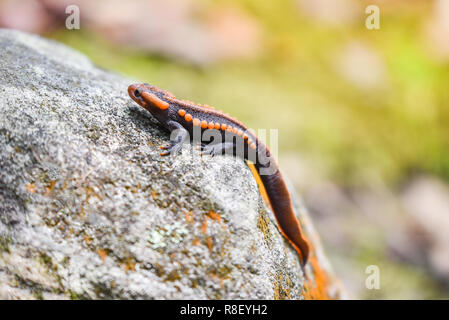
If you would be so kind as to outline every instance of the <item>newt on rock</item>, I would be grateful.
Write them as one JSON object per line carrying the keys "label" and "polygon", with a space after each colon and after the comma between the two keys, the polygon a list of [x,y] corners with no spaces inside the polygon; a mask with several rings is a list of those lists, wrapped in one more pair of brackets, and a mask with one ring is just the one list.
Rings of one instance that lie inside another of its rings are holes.
{"label": "newt on rock", "polygon": [[148,111],[168,130],[175,133],[175,137],[168,145],[160,147],[165,150],[160,155],[176,154],[180,150],[183,143],[188,139],[201,143],[202,152],[211,155],[229,153],[253,162],[266,191],[281,231],[284,236],[291,244],[298,253],[302,267],[306,264],[309,254],[310,246],[302,231],[294,212],[290,195],[277,164],[266,145],[261,142],[244,124],[226,114],[216,110],[210,106],[197,104],[189,101],[177,99],[173,94],[148,84],[133,84],[128,87],[128,94],[135,102]]}

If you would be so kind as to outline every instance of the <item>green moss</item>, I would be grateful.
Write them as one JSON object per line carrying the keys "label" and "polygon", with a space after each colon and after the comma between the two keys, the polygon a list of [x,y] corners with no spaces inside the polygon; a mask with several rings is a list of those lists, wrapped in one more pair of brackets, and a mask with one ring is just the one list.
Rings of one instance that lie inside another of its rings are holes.
{"label": "green moss", "polygon": [[[49,274],[55,279],[59,286],[56,290],[55,292],[59,293],[63,292],[62,288],[63,288],[61,276],[58,273],[58,265],[54,263],[51,257],[45,253],[41,253],[39,256],[39,262],[46,266],[47,269]],[[64,258],[63,263],[67,260],[65,259]]]}
{"label": "green moss", "polygon": [[56,267],[53,264],[51,257],[50,257],[44,253],[41,253],[40,258],[41,263],[45,265],[46,265],[49,270],[52,270]]}
{"label": "green moss", "polygon": [[36,298],[34,299],[40,300],[44,300],[43,292],[39,290],[35,290],[37,291],[33,291],[33,296]]}
{"label": "green moss", "polygon": [[79,296],[74,292],[70,290],[69,292],[70,298],[70,299],[75,300],[81,300]]}
{"label": "green moss", "polygon": [[3,252],[10,253],[10,244],[12,244],[12,240],[10,237],[6,236],[0,236],[0,256]]}

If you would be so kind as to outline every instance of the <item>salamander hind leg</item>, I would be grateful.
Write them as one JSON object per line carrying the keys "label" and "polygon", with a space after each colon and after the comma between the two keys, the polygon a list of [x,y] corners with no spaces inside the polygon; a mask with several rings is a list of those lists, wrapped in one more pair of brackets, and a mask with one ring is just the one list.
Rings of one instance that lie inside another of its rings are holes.
{"label": "salamander hind leg", "polygon": [[232,151],[234,147],[234,143],[230,142],[226,142],[224,143],[201,145],[201,155],[205,155],[209,154],[212,158],[215,155],[220,155],[227,152]]}

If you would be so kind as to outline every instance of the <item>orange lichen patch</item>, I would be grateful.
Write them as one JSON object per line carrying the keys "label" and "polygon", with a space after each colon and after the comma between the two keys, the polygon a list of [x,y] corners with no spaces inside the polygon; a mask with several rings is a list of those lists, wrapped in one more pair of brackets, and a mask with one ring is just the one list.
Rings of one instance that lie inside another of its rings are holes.
{"label": "orange lichen patch", "polygon": [[184,117],[185,121],[189,122],[192,121],[192,115],[190,114],[186,114]]}
{"label": "orange lichen patch", "polygon": [[128,268],[128,270],[135,271],[135,263],[130,262],[126,264]]}
{"label": "orange lichen patch", "polygon": [[184,116],[186,113],[187,112],[183,109],[179,109],[181,110],[178,110],[178,114],[182,117],[184,117]]}
{"label": "orange lichen patch", "polygon": [[199,238],[197,237],[195,237],[192,242],[192,246],[193,245],[195,246],[199,244]]}
{"label": "orange lichen patch", "polygon": [[35,189],[35,185],[33,183],[29,183],[25,185],[26,190],[31,193],[35,193],[36,192]]}
{"label": "orange lichen patch", "polygon": [[210,236],[206,238],[206,243],[209,250],[212,251],[213,247],[213,242],[211,237]]}
{"label": "orange lichen patch", "polygon": [[191,211],[187,211],[186,213],[185,211],[185,218],[188,223],[192,223],[194,222],[193,213]]}
{"label": "orange lichen patch", "polygon": [[105,262],[107,256],[107,252],[106,251],[102,249],[98,249],[97,252],[97,253],[100,257],[103,263]]}
{"label": "orange lichen patch", "polygon": [[221,221],[221,217],[220,214],[214,211],[209,211],[207,214],[208,217],[219,222]]}
{"label": "orange lichen patch", "polygon": [[152,195],[153,200],[156,200],[157,199],[157,195],[155,191],[152,191],[151,195]]}
{"label": "orange lichen patch", "polygon": [[169,108],[169,103],[166,102],[162,100],[155,95],[151,93],[147,92],[143,92],[141,95],[142,97],[145,101],[146,102],[152,106],[157,108],[161,110],[165,110]]}
{"label": "orange lichen patch", "polygon": [[226,130],[227,126],[227,125],[223,123],[222,125],[221,123],[221,130],[224,130],[222,131]]}
{"label": "orange lichen patch", "polygon": [[86,188],[85,186],[86,196],[86,203],[89,203],[89,201],[91,197],[95,197],[99,200],[101,201],[102,200],[100,196],[96,193],[92,187],[87,186]]}
{"label": "orange lichen patch", "polygon": [[49,185],[46,189],[46,191],[45,195],[48,196],[50,195],[56,183],[56,181],[54,180],[52,180]]}
{"label": "orange lichen patch", "polygon": [[92,242],[91,241],[88,235],[85,235],[84,240],[87,245],[88,245]]}
{"label": "orange lichen patch", "polygon": [[314,276],[313,280],[306,276],[306,281],[304,286],[303,295],[305,299],[312,300],[329,300],[330,298],[328,292],[329,280],[327,274],[320,266],[316,256],[312,256],[309,263],[311,264],[313,270]]}
{"label": "orange lichen patch", "polygon": [[217,124],[216,122],[214,128],[216,129],[220,129],[220,123],[217,122]]}
{"label": "orange lichen patch", "polygon": [[207,231],[207,226],[208,228],[207,221],[207,217],[206,217],[203,222],[201,229],[201,231],[204,235]]}
{"label": "orange lichen patch", "polygon": [[135,268],[135,263],[132,259],[128,258],[127,258],[125,262],[125,263],[122,264],[122,268],[124,269],[126,273],[129,271],[133,271],[137,270]]}
{"label": "orange lichen patch", "polygon": [[215,124],[213,123],[215,122],[209,122],[208,127],[210,129],[214,129]]}

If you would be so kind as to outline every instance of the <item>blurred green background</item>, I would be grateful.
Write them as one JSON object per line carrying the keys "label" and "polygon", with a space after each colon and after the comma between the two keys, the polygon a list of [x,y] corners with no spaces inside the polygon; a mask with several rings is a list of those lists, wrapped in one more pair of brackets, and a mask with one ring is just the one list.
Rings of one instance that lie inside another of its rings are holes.
{"label": "blurred green background", "polygon": [[[24,1],[39,3],[53,20],[42,25],[13,25],[0,16],[0,25],[36,32],[64,43],[88,55],[98,66],[124,74],[138,81],[154,84],[183,98],[212,105],[231,114],[253,128],[279,129],[279,157],[282,169],[305,200],[334,268],[343,281],[351,297],[360,299],[449,298],[449,248],[449,240],[446,236],[449,216],[449,89],[449,0],[375,1],[327,0],[229,0],[133,1],[125,5],[119,1],[99,1],[94,6],[86,1],[70,1],[80,6],[81,28],[75,31],[64,28],[64,1]],[[365,268],[370,265],[380,266],[381,289],[369,291],[365,286]],[[365,25],[365,8],[372,3],[380,9],[380,30],[369,30]],[[0,1],[4,8],[9,1]],[[17,8],[9,14],[17,14]]]}

